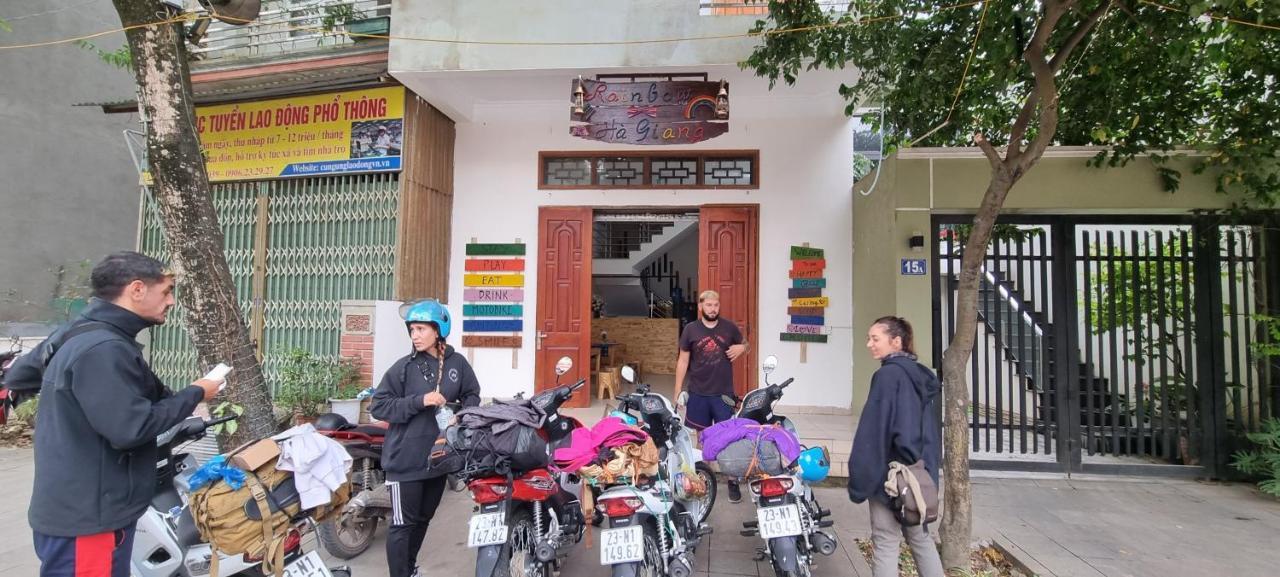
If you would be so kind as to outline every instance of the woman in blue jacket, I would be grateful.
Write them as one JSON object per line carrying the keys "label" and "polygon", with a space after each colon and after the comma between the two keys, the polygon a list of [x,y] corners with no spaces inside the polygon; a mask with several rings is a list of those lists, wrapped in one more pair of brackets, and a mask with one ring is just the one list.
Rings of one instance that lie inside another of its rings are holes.
{"label": "woman in blue jacket", "polygon": [[891,461],[908,465],[923,459],[926,468],[936,484],[941,453],[940,438],[940,422],[931,406],[941,390],[939,381],[930,369],[917,361],[914,352],[912,327],[905,319],[890,316],[877,319],[870,328],[866,345],[872,356],[883,364],[873,376],[868,398],[860,418],[850,455],[848,493],[854,503],[869,501],[870,517],[874,550],[873,577],[895,577],[899,574],[898,561],[901,538],[907,539],[921,577],[945,577],[936,544],[922,526],[901,526],[890,507],[890,498],[884,488]]}

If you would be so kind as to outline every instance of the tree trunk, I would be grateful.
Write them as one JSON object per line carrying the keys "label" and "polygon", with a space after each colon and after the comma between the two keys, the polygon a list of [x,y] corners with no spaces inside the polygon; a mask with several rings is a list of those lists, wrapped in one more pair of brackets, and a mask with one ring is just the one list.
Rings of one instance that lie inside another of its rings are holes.
{"label": "tree trunk", "polygon": [[941,555],[944,567],[969,569],[972,524],[969,470],[969,441],[968,412],[970,403],[966,369],[975,343],[979,281],[988,243],[1001,208],[1015,181],[1009,170],[993,167],[992,177],[974,221],[963,251],[956,303],[956,329],[951,341],[944,353],[942,365],[944,394],[944,481]]}
{"label": "tree trunk", "polygon": [[[190,367],[194,376],[222,361],[234,367],[225,389],[216,402],[227,400],[244,408],[236,435],[220,439],[224,447],[275,432],[270,396],[243,318],[225,255],[224,238],[212,200],[203,154],[197,136],[185,46],[180,22],[137,27],[126,32],[136,81],[139,111],[147,123],[147,158],[154,183],[150,191],[159,207],[172,269],[178,278],[178,299],[186,312],[187,331],[197,350],[200,367]],[[129,27],[166,20],[176,15],[158,0],[112,0],[124,26]]]}

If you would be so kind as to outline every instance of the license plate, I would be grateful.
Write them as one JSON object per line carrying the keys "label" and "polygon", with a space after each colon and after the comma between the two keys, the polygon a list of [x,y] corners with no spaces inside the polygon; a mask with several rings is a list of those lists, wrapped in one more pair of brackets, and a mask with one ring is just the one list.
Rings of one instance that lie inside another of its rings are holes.
{"label": "license plate", "polygon": [[758,526],[761,538],[770,539],[780,537],[796,536],[801,534],[801,525],[798,507],[794,504],[789,505],[761,508],[757,510]]}
{"label": "license plate", "polygon": [[480,547],[506,543],[508,536],[508,529],[502,512],[474,515],[469,522],[468,547]]}
{"label": "license plate", "polygon": [[332,575],[323,562],[317,551],[312,551],[286,566],[283,572],[283,577],[332,577]]}
{"label": "license plate", "polygon": [[634,526],[608,529],[601,532],[601,564],[610,565],[643,561],[644,545],[643,526]]}

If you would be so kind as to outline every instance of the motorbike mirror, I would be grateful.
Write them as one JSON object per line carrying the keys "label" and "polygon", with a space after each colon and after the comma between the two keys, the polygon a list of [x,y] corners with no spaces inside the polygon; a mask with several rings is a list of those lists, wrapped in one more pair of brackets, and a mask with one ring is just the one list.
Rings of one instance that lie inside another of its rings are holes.
{"label": "motorbike mirror", "polygon": [[629,383],[634,384],[636,379],[636,374],[634,369],[630,366],[624,365],[620,370],[622,379]]}
{"label": "motorbike mirror", "polygon": [[567,356],[563,356],[557,362],[555,368],[557,376],[562,376],[571,370],[574,364],[572,359]]}
{"label": "motorbike mirror", "polygon": [[766,375],[772,373],[776,369],[778,364],[778,360],[776,356],[770,355],[763,360],[762,370]]}

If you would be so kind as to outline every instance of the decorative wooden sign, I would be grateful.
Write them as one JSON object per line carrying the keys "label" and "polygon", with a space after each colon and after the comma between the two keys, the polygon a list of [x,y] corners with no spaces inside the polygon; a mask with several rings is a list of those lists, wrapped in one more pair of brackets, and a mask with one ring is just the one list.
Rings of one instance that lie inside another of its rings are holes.
{"label": "decorative wooden sign", "polygon": [[788,290],[788,298],[794,299],[820,297],[822,294],[822,289],[816,288],[807,288],[797,289],[793,288]]}
{"label": "decorative wooden sign", "polygon": [[509,348],[518,349],[522,347],[522,337],[518,335],[511,336],[481,335],[470,334],[463,336],[463,346],[470,348]]}
{"label": "decorative wooden sign", "polygon": [[786,333],[780,333],[780,341],[807,343],[827,343],[827,335],[823,334],[808,334]]}
{"label": "decorative wooden sign", "polygon": [[525,262],[523,258],[505,259],[476,259],[474,258],[465,260],[465,271],[493,272],[521,272],[525,270]]}
{"label": "decorative wooden sign", "polygon": [[464,319],[463,324],[463,332],[519,332],[523,330],[523,322],[521,319],[509,320],[480,320]]}
{"label": "decorative wooden sign", "polygon": [[826,269],[826,261],[823,259],[801,259],[792,261],[792,270],[801,271],[820,271]]}
{"label": "decorative wooden sign", "polygon": [[464,300],[474,302],[522,302],[524,298],[524,293],[523,289],[505,289],[501,288],[491,289],[477,289],[473,288],[464,290]]}
{"label": "decorative wooden sign", "polygon": [[520,287],[524,286],[524,274],[466,274],[464,277],[464,286],[471,287]]}
{"label": "decorative wooden sign", "polygon": [[824,249],[812,248],[805,246],[791,246],[791,260],[814,259],[824,259],[825,257]]}
{"label": "decorative wooden sign", "polygon": [[[523,330],[524,289],[503,287],[524,287],[525,258],[508,258],[526,255],[526,245],[516,238],[514,243],[479,243],[473,237],[465,249],[469,257],[464,263],[464,286],[471,287],[464,290],[463,322],[462,330],[466,333],[518,333]],[[478,348],[501,348],[512,349],[512,369],[518,369],[519,350],[523,343],[521,335],[463,334],[463,345],[468,348],[469,359],[474,363],[474,350]]]}
{"label": "decorative wooden sign", "polygon": [[466,256],[522,256],[526,254],[525,244],[520,243],[494,244],[473,243],[466,245]]}
{"label": "decorative wooden sign", "polygon": [[523,304],[465,304],[463,308],[463,315],[469,317],[521,317],[523,314]]}
{"label": "decorative wooden sign", "polygon": [[570,120],[585,124],[570,126],[570,134],[581,138],[606,142],[646,145],[683,144],[695,143],[722,135],[728,131],[728,84],[723,81],[679,81],[611,82],[588,79],[573,79],[570,95]]}
{"label": "decorative wooden sign", "polygon": [[820,325],[798,324],[788,324],[786,332],[790,334],[824,334],[826,327]]}
{"label": "decorative wooden sign", "polygon": [[825,272],[826,264],[824,249],[810,247],[807,242],[804,246],[790,246],[790,257],[792,265],[788,275],[792,280],[792,287],[788,290],[790,323],[786,325],[786,331],[780,334],[780,339],[785,342],[800,342],[800,363],[807,363],[807,343],[826,343],[828,328],[824,326],[826,309],[829,305],[829,298],[821,295],[826,286]]}

